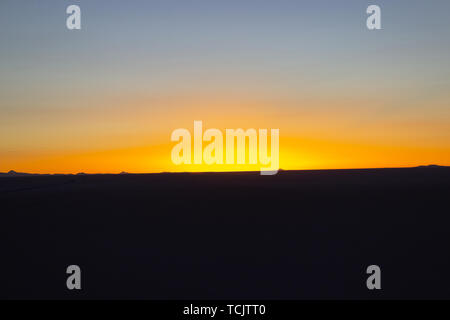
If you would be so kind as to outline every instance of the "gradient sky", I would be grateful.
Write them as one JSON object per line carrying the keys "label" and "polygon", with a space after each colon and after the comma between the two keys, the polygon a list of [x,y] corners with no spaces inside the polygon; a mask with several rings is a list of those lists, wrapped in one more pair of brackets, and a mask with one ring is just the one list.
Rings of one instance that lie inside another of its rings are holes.
{"label": "gradient sky", "polygon": [[[185,0],[179,1],[63,0],[0,0],[0,172],[10,170],[45,173],[108,172],[138,172],[226,170],[222,167],[175,167],[170,158],[172,130],[182,127],[193,131],[193,120],[202,120],[205,128],[280,128],[280,167],[285,169],[392,167],[433,164],[450,165],[450,1],[376,0],[315,1],[285,0]],[[82,11],[82,31],[66,30],[66,7],[71,4],[79,4]],[[377,3],[382,9],[382,30],[370,31],[366,28],[366,7]]]}

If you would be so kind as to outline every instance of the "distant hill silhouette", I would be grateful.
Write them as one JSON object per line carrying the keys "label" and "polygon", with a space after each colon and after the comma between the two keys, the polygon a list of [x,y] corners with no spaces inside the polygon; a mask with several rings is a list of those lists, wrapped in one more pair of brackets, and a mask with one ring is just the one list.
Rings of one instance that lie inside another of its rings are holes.
{"label": "distant hill silhouette", "polygon": [[8,171],[10,172],[4,173],[0,173],[0,176],[16,177],[25,176],[35,176],[40,174],[35,174],[27,173],[17,172],[13,170]]}
{"label": "distant hill silhouette", "polygon": [[443,167],[443,166],[432,164],[428,165],[417,166],[420,168],[438,168]]}
{"label": "distant hill silhouette", "polygon": [[[10,172],[4,173],[0,172],[0,177],[11,177],[18,176],[16,177],[25,176],[72,176],[75,175],[71,173],[67,174],[56,173],[50,174],[25,173],[21,172],[17,172],[13,170],[8,171]],[[374,169],[372,170],[387,169],[398,169],[396,168],[367,168],[361,169],[325,169],[303,170],[289,170],[279,169],[278,172],[286,172],[309,171],[324,171],[333,170],[331,171],[340,170],[344,171],[347,170],[369,170]],[[450,168],[449,166],[444,166],[433,164],[427,165],[422,165],[415,167],[401,167],[404,168]],[[166,174],[189,173],[195,174],[212,173],[234,173],[232,172],[161,172],[160,174]],[[90,173],[80,172],[75,174],[79,176],[90,175],[97,175],[101,174],[108,175],[115,175],[108,173]],[[125,171],[121,171],[118,175],[127,175],[131,173]],[[148,173],[141,173],[144,174],[150,174]],[[151,173],[153,174],[157,174],[159,173]]]}

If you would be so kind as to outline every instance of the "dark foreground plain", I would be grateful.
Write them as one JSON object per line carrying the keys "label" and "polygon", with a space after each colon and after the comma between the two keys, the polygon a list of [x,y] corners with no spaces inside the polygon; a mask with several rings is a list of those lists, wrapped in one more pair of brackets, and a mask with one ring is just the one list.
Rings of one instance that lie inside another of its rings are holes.
{"label": "dark foreground plain", "polygon": [[[0,268],[1,272],[0,298],[33,298],[92,299],[102,298],[177,299],[361,299],[450,298],[450,167],[425,167],[420,168],[390,169],[302,171],[285,171],[273,176],[263,176],[253,173],[42,176],[0,177]],[[82,291],[66,290],[66,267],[73,263],[82,268]],[[366,267],[372,264],[380,265],[382,273],[381,291],[369,291],[366,287]]]}

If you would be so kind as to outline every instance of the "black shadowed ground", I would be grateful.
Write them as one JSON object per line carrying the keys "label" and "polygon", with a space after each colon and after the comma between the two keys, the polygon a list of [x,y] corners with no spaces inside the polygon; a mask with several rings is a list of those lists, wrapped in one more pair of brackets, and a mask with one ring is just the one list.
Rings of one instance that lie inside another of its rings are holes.
{"label": "black shadowed ground", "polygon": [[[42,176],[0,177],[0,198],[1,269],[0,298],[136,298],[159,299],[226,299],[393,298],[450,298],[450,167],[426,167],[398,169],[284,171],[274,176],[261,176],[257,173]],[[82,290],[77,292],[66,290],[66,267],[73,263],[82,268]],[[382,271],[382,291],[373,292],[366,289],[366,266],[378,264]]]}

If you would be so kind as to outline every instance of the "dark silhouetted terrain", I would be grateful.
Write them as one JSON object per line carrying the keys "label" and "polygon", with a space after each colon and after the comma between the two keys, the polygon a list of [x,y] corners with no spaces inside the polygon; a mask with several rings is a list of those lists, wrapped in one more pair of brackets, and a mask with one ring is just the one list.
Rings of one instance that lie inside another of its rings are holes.
{"label": "dark silhouetted terrain", "polygon": [[[1,269],[0,298],[134,298],[167,299],[223,298],[238,299],[369,298],[450,298],[450,167],[420,167],[403,169],[285,171],[273,176],[261,176],[257,173],[164,174],[132,175],[4,176],[0,178],[0,198]],[[66,266],[78,264],[82,270],[82,292],[75,292],[66,290]],[[374,292],[366,289],[366,266],[378,264],[382,270],[382,291]]]}

